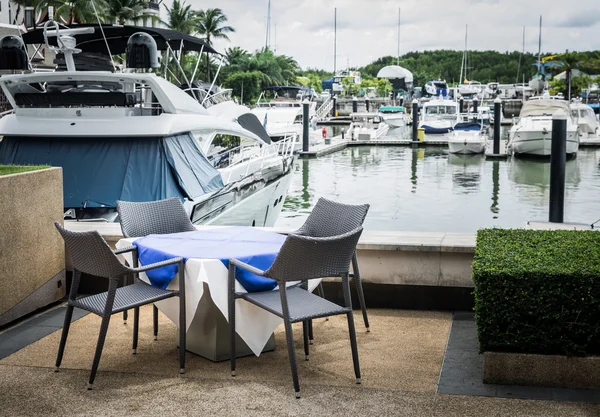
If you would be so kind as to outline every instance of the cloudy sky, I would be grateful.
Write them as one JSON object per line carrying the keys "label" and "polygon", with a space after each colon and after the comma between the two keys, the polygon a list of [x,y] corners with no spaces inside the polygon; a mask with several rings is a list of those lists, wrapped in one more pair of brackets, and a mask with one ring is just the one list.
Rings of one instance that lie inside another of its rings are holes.
{"label": "cloudy sky", "polygon": [[[539,16],[543,13],[542,52],[600,49],[600,0],[579,0],[570,2],[565,0],[331,0],[271,0],[271,46],[279,53],[293,56],[303,68],[314,67],[333,70],[333,34],[334,8],[337,7],[337,68],[364,65],[384,55],[396,55],[398,8],[401,8],[400,53],[417,50],[440,49],[463,49],[466,23],[468,25],[468,48],[472,50],[492,49],[502,51],[522,49],[522,27],[526,27],[525,50],[537,53]],[[186,0],[196,9],[220,7],[229,19],[229,23],[237,32],[230,35],[231,42],[216,42],[216,47],[222,50],[230,46],[237,46],[253,51],[265,45],[268,0]],[[170,6],[173,0],[162,0]]]}

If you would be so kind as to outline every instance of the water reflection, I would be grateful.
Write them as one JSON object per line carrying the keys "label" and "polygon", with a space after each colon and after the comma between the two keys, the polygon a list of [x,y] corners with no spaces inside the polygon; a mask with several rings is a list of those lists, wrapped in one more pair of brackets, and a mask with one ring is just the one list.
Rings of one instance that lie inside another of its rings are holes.
{"label": "water reflection", "polygon": [[468,155],[450,154],[448,156],[448,164],[452,166],[452,175],[453,185],[457,186],[464,193],[470,193],[478,190],[481,179],[481,173],[485,157],[483,154]]}
{"label": "water reflection", "polygon": [[[520,157],[518,158],[512,158],[509,164],[509,178],[517,184],[537,187],[543,191],[549,190],[550,176],[550,161],[537,158],[526,158]],[[576,157],[566,162],[565,171],[565,180],[566,184],[579,185],[581,179],[579,163]]]}
{"label": "water reflection", "polygon": [[[498,214],[499,210],[498,206],[500,185],[499,179],[500,163],[499,161],[493,161],[492,172],[492,181],[493,185],[492,190],[492,204],[490,208],[490,211],[495,214]],[[494,220],[498,218],[498,216],[494,216]]]}

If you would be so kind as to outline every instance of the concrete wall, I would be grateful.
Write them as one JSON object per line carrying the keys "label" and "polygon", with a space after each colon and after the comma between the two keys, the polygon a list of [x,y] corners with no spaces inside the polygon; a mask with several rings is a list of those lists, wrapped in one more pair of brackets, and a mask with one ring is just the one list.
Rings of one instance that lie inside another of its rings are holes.
{"label": "concrete wall", "polygon": [[[455,288],[473,288],[471,267],[475,245],[475,234],[440,233],[422,232],[378,231],[364,230],[357,248],[361,276],[365,284],[375,284],[405,286],[417,286]],[[78,222],[66,222],[65,227],[75,231],[98,230],[112,247],[122,237],[119,223],[110,223],[106,224]],[[289,230],[278,228],[262,228],[266,230],[281,232],[289,232]]]}
{"label": "concrete wall", "polygon": [[[63,184],[61,167],[4,176],[0,176],[0,287],[0,326],[60,298],[64,295],[64,271],[65,265],[64,244],[54,225],[54,221],[63,221]],[[52,288],[44,288],[44,296],[30,296],[50,282],[54,283]]]}

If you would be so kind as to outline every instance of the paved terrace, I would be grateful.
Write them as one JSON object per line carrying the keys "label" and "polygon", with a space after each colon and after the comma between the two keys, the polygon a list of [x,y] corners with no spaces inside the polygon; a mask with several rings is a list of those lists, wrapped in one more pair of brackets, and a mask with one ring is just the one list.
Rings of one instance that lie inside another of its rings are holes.
{"label": "paved terrace", "polygon": [[[0,415],[201,415],[333,415],[470,416],[600,416],[600,391],[486,385],[482,383],[483,361],[478,352],[474,314],[468,311],[444,311],[373,308],[381,294],[375,288],[384,288],[383,293],[406,294],[416,284],[430,288],[470,290],[470,265],[474,244],[474,235],[365,232],[358,246],[372,331],[366,332],[359,312],[355,316],[363,384],[355,385],[345,317],[314,320],[315,344],[311,346],[310,361],[303,361],[301,326],[294,326],[302,399],[294,398],[283,327],[276,329],[276,351],[239,359],[235,379],[229,375],[229,362],[214,363],[188,352],[185,375],[179,375],[175,325],[161,314],[158,342],[153,340],[151,308],[141,309],[138,355],[131,355],[132,321],[124,325],[120,315],[113,315],[93,392],[86,388],[100,324],[98,316],[76,310],[60,373],[53,372],[65,307],[60,305],[0,332]],[[111,244],[121,237],[119,225],[95,225]],[[90,225],[70,223],[70,228],[80,230]]]}

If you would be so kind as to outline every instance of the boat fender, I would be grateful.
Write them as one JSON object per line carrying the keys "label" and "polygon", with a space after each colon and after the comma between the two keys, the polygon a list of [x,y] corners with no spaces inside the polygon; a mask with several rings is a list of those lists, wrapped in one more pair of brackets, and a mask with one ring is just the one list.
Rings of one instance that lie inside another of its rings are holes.
{"label": "boat fender", "polygon": [[322,137],[323,139],[327,138],[327,131],[326,127],[323,127],[322,132]]}

